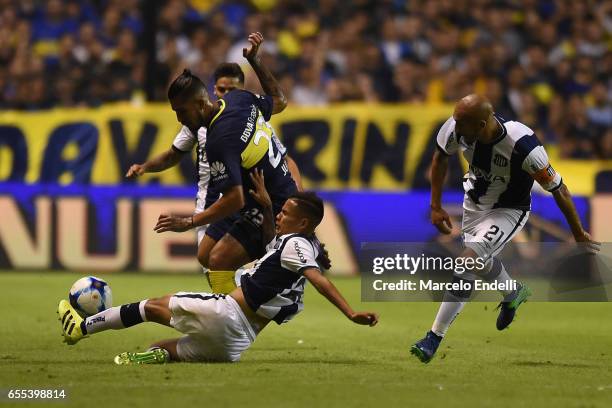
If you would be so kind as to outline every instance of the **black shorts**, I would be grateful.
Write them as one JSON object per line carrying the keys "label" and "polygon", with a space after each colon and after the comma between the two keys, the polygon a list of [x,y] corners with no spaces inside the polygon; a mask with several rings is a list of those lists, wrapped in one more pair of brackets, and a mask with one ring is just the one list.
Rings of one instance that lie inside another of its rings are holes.
{"label": "black shorts", "polygon": [[263,216],[258,208],[252,208],[211,224],[206,230],[206,234],[218,242],[227,232],[229,234],[239,242],[252,260],[258,259],[265,254],[265,246],[267,243],[263,242],[263,233],[261,224]]}
{"label": "black shorts", "polygon": [[211,224],[207,227],[205,234],[209,236],[216,241],[219,241],[231,228],[234,223],[235,222],[240,219],[240,214],[237,213],[218,221]]}

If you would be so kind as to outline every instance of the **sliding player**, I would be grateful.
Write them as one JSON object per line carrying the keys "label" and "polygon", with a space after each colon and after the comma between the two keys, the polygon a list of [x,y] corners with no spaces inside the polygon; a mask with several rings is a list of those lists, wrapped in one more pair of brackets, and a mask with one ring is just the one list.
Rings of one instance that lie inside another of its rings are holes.
{"label": "sliding player", "polygon": [[205,293],[181,292],[155,299],[149,299],[108,309],[93,316],[82,319],[65,299],[59,303],[58,314],[65,342],[71,346],[87,336],[111,329],[123,329],[146,321],[150,321],[172,327],[184,334],[181,338],[157,342],[151,349],[143,353],[124,352],[115,357],[116,364],[152,364],[173,361],[211,361],[236,362],[270,321],[281,324],[289,321],[303,309],[304,288],[307,280],[348,318],[356,324],[375,326],[378,321],[378,314],[370,312],[355,312],[329,280],[323,276],[316,261],[318,248],[313,241],[315,228],[323,218],[323,202],[313,193],[296,192],[285,203],[274,224],[272,200],[266,191],[263,171],[254,171],[250,176],[254,189],[249,194],[260,206],[263,218],[262,229],[265,239],[270,240],[266,253],[253,268],[241,277],[241,286],[233,290],[229,295]]}

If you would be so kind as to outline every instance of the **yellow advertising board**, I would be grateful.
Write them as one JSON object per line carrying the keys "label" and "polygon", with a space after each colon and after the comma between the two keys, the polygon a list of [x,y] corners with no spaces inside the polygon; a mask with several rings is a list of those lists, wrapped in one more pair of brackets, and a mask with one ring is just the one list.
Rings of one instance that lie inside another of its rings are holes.
{"label": "yellow advertising board", "polygon": [[[453,111],[450,105],[387,105],[344,104],[325,107],[290,107],[270,121],[300,167],[307,187],[323,189],[354,189],[399,190],[428,188],[427,178],[436,130]],[[123,176],[130,164],[142,162],[169,148],[180,126],[168,104],[151,104],[139,107],[121,104],[104,106],[97,109],[60,109],[38,112],[0,112],[0,180],[32,183],[47,182],[65,185],[73,183],[103,185],[126,183]],[[612,162],[559,160],[554,149],[549,149],[551,161],[574,193],[588,195],[594,192],[596,173],[612,169]],[[136,182],[145,184],[156,182],[165,185],[189,184],[195,180],[195,166],[192,159],[166,172],[149,174]],[[457,163],[456,178],[467,168],[463,161]]]}

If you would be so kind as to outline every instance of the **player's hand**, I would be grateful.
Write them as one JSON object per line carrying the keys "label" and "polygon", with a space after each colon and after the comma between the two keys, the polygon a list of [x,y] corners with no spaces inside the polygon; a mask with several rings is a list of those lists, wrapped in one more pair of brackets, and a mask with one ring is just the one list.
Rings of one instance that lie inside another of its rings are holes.
{"label": "player's hand", "polygon": [[350,318],[353,322],[357,324],[364,325],[375,326],[378,322],[378,314],[371,312],[355,312]]}
{"label": "player's hand", "polygon": [[450,218],[448,214],[444,209],[440,208],[431,208],[431,222],[441,233],[446,234],[450,234],[452,230],[452,224]]}
{"label": "player's hand", "polygon": [[145,170],[144,165],[140,164],[133,164],[128,170],[125,176],[126,178],[130,179],[135,178],[144,174]]}
{"label": "player's hand", "polygon": [[587,252],[595,254],[600,251],[601,247],[601,243],[593,240],[588,232],[582,230],[577,234],[574,235],[576,242],[585,244],[584,247]]}
{"label": "player's hand", "polygon": [[263,41],[263,36],[260,32],[256,32],[250,34],[248,38],[250,45],[248,48],[243,48],[243,56],[249,61],[254,60],[257,54],[259,47]]}
{"label": "player's hand", "polygon": [[250,189],[249,192],[252,197],[256,200],[258,204],[265,208],[272,208],[272,201],[266,189],[263,170],[254,169],[249,175],[252,182],[256,190]]}
{"label": "player's hand", "polygon": [[179,232],[183,232],[188,230],[193,227],[193,217],[181,217],[164,214],[161,214],[158,219],[157,223],[153,230],[159,233],[168,231]]}

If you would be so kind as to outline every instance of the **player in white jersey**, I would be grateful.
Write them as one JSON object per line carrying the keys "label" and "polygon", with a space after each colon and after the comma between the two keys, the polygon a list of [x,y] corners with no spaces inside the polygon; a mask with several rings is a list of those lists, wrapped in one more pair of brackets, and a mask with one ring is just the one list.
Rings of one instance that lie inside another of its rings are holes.
{"label": "player in white jersey", "polygon": [[[469,171],[464,177],[464,191],[462,233],[465,249],[459,257],[468,258],[482,258],[485,267],[470,273],[454,273],[454,282],[473,281],[477,278],[500,283],[512,280],[499,259],[495,257],[503,248],[525,225],[530,212],[531,190],[534,180],[553,195],[557,204],[563,213],[577,242],[587,242],[596,251],[599,244],[591,240],[590,235],[584,230],[574,207],[571,196],[561,177],[550,164],[545,150],[531,129],[520,122],[506,120],[494,114],[493,108],[487,99],[478,95],[468,95],[457,103],[453,116],[444,123],[437,135],[437,150],[434,154],[431,175],[431,221],[441,233],[449,234],[452,227],[449,216],[441,205],[442,187],[446,173],[448,156],[461,151],[469,164]],[[425,337],[412,346],[411,352],[426,364],[431,360],[449,327],[469,299],[472,290],[446,292],[432,327]],[[498,330],[506,329],[514,318],[517,309],[530,295],[529,289],[520,283],[515,290],[504,290],[496,325]]]}
{"label": "player in white jersey", "polygon": [[172,327],[184,334],[182,338],[157,342],[150,350],[143,353],[124,352],[115,357],[116,364],[164,363],[171,361],[210,361],[231,362],[239,360],[241,353],[247,349],[261,330],[271,321],[281,324],[287,322],[303,309],[304,286],[307,280],[348,318],[356,324],[374,326],[378,321],[378,314],[370,312],[355,312],[329,280],[322,275],[316,260],[318,250],[313,241],[315,229],[323,217],[323,202],[313,193],[297,192],[288,199],[274,222],[272,200],[266,190],[262,171],[256,170],[251,176],[255,190],[250,193],[262,205],[264,216],[263,232],[266,239],[272,239],[265,254],[251,271],[242,276],[242,285],[227,295],[206,293],[180,292],[155,299],[149,299],[108,309],[83,320],[65,299],[58,305],[58,318],[61,322],[64,341],[72,346],[84,337],[111,329],[123,329],[146,321],[150,321]]}
{"label": "player in white jersey", "polygon": [[[197,180],[198,190],[196,198],[195,214],[204,211],[207,198],[208,186],[210,178],[210,167],[206,155],[204,147],[206,142],[206,128],[202,127],[196,130],[191,130],[186,126],[182,126],[175,138],[171,147],[166,151],[142,164],[133,164],[126,174],[126,178],[134,178],[143,175],[144,173],[161,172],[178,164],[183,157],[191,152],[196,146],[197,166]],[[206,226],[196,227],[198,245],[203,239]]]}

